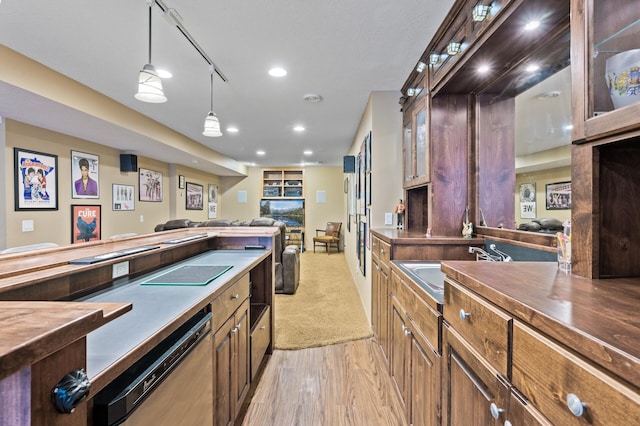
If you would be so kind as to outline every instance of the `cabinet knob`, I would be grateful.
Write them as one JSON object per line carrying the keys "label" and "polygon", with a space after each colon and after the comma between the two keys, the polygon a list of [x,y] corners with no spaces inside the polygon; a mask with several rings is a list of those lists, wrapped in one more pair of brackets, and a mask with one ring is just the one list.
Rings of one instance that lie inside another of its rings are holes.
{"label": "cabinet knob", "polygon": [[567,405],[572,414],[578,417],[582,417],[584,413],[584,409],[587,404],[582,402],[579,397],[572,393],[567,394]]}
{"label": "cabinet knob", "polygon": [[238,330],[241,328],[241,323],[238,323],[236,327]]}
{"label": "cabinet knob", "polygon": [[464,311],[464,309],[460,309],[459,314],[460,319],[463,321],[467,319],[471,314]]}
{"label": "cabinet knob", "polygon": [[490,406],[490,408],[491,414],[494,419],[498,419],[500,415],[500,414],[504,412],[504,409],[498,407],[495,403],[491,403]]}
{"label": "cabinet knob", "polygon": [[411,331],[409,331],[408,329],[404,331],[405,336],[410,336],[412,334]]}
{"label": "cabinet knob", "polygon": [[381,253],[385,253],[385,252],[384,248],[380,248]]}
{"label": "cabinet knob", "polygon": [[232,334],[236,334],[238,331],[237,327],[234,327],[231,331]]}
{"label": "cabinet knob", "polygon": [[260,327],[260,330],[266,330],[266,326],[264,325]]}
{"label": "cabinet knob", "polygon": [[234,294],[236,295],[231,296],[231,300],[238,300],[239,298],[239,294]]}

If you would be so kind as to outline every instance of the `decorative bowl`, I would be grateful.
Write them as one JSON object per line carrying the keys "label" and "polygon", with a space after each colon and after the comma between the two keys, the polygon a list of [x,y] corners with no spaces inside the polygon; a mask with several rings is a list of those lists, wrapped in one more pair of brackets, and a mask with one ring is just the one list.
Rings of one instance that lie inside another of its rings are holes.
{"label": "decorative bowl", "polygon": [[607,84],[615,109],[620,108],[640,101],[640,49],[633,49],[615,55],[607,59],[606,64],[606,76]]}

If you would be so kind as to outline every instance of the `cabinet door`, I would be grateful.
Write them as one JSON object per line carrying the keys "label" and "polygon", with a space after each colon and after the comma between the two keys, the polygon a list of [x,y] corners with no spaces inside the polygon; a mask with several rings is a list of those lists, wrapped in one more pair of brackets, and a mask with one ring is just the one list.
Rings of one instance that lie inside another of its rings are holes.
{"label": "cabinet door", "polygon": [[534,408],[530,405],[526,403],[518,396],[517,396],[512,392],[510,396],[508,415],[506,416],[511,425],[526,426],[551,426],[552,424]]}
{"label": "cabinet door", "polygon": [[388,363],[390,351],[389,325],[390,319],[389,313],[390,309],[390,297],[389,290],[390,286],[389,269],[384,263],[381,263],[379,273],[379,320],[378,324],[379,330],[380,342],[383,353]]}
{"label": "cabinet door", "polygon": [[379,280],[380,274],[380,269],[376,257],[372,257],[371,293],[371,322],[372,330],[379,344],[381,344],[380,337],[380,325],[379,327],[380,319],[380,284]]}
{"label": "cabinet door", "polygon": [[405,115],[405,124],[403,128],[403,156],[404,188],[420,185],[429,182],[430,178],[429,161],[429,146],[428,127],[429,123],[427,106],[428,102],[428,96],[424,96],[420,99],[417,99],[414,104]]}
{"label": "cabinet door", "polygon": [[237,416],[241,408],[250,386],[249,340],[250,336],[249,323],[249,301],[245,300],[235,315],[235,333],[232,328],[233,348],[233,358],[234,356],[233,369],[235,376],[232,385],[234,400],[234,416]]}
{"label": "cabinet door", "polygon": [[[500,380],[496,371],[481,358],[479,354],[464,342],[460,336],[448,327],[443,327],[444,344],[443,397],[443,424],[449,426],[476,425],[502,425],[505,420],[504,411],[506,407],[508,390],[505,384]],[[491,413],[491,404],[495,404],[499,411],[498,419],[494,419]]]}
{"label": "cabinet door", "polygon": [[441,389],[440,358],[427,343],[422,343],[415,337],[411,339],[411,375],[410,410],[411,412],[410,423],[414,425],[422,425],[427,426],[440,424],[440,391]]}
{"label": "cabinet door", "polygon": [[407,323],[404,317],[398,309],[394,302],[392,308],[391,347],[391,375],[399,393],[406,415],[407,411],[407,394],[408,390],[407,386],[408,382],[407,380],[409,360],[410,340],[405,333],[408,331]]}
{"label": "cabinet door", "polygon": [[214,405],[214,426],[224,426],[233,424],[235,415],[235,411],[232,405],[231,389],[233,380],[232,375],[234,371],[233,364],[233,336],[232,332],[236,325],[233,315],[219,329],[215,334],[213,341],[213,361],[214,375],[213,379]]}

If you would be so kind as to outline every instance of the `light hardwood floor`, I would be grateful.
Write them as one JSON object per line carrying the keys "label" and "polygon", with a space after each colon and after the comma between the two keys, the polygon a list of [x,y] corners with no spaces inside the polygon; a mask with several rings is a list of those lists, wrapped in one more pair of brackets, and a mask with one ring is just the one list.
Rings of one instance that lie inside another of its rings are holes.
{"label": "light hardwood floor", "polygon": [[276,350],[267,365],[250,404],[242,424],[248,426],[287,426],[394,425],[406,425],[400,401],[390,377],[383,363],[382,355],[374,339],[363,339],[347,343],[293,351]]}

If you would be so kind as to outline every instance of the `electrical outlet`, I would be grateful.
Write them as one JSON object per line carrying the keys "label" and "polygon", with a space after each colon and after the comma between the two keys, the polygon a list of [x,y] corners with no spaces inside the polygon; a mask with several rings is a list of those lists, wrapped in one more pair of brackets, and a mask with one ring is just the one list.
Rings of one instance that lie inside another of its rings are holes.
{"label": "electrical outlet", "polygon": [[124,262],[117,263],[112,265],[112,279],[115,279],[129,274],[129,261],[122,261]]}
{"label": "electrical outlet", "polygon": [[140,215],[139,218],[140,223],[143,223],[144,221],[144,216],[142,215]]}

